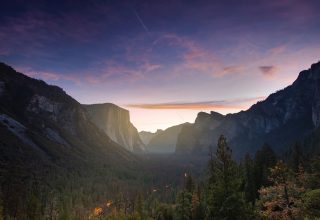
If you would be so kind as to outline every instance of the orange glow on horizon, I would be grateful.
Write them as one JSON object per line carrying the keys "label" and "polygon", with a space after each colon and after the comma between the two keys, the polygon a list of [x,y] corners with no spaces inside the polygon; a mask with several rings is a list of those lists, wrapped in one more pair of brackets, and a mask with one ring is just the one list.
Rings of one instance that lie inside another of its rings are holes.
{"label": "orange glow on horizon", "polygon": [[266,97],[253,97],[255,98],[238,99],[223,101],[221,103],[207,102],[181,103],[140,103],[127,105],[122,107],[129,109],[131,121],[134,125],[139,131],[149,131],[154,132],[160,129],[165,129],[172,126],[182,124],[187,122],[194,123],[198,113],[202,111],[205,112],[215,111],[222,114],[235,113],[249,108],[253,104],[260,100],[264,99]]}

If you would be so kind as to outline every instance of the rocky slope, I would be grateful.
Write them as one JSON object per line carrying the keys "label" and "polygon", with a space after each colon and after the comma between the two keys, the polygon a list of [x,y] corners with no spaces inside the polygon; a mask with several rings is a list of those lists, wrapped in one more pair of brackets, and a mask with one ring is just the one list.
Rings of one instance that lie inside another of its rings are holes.
{"label": "rocky slope", "polygon": [[0,63],[0,131],[1,136],[0,145],[0,164],[6,164],[6,166],[16,166],[18,163],[25,167],[34,164],[34,169],[40,169],[43,164],[49,164],[66,168],[69,167],[81,166],[85,163],[100,163],[106,166],[110,165],[119,166],[136,160],[132,154],[113,141],[103,132],[92,123],[86,110],[83,106],[67,94],[60,88],[56,86],[51,86],[40,80],[36,80],[17,72],[7,65]]}
{"label": "rocky slope", "polygon": [[149,142],[146,147],[146,152],[153,153],[174,153],[175,151],[177,140],[178,135],[180,132],[182,127],[187,124],[182,124],[174,126],[168,128],[163,131],[157,131],[154,136],[153,136]]}
{"label": "rocky slope", "polygon": [[320,122],[320,62],[312,65],[310,69],[302,71],[293,84],[280,91],[270,95],[266,100],[259,102],[246,111],[242,111],[238,113],[224,116],[214,112],[208,114],[203,112],[199,113],[193,125],[188,125],[184,126],[178,138],[176,152],[181,154],[186,153],[206,153],[210,147],[215,147],[218,137],[222,134],[226,136],[237,158],[241,158],[246,152],[253,153],[264,143],[267,142],[279,153],[285,151],[287,147],[296,141],[302,140],[309,135],[316,129],[319,128]]}
{"label": "rocky slope", "polygon": [[129,111],[113,104],[109,103],[104,103],[104,104],[82,105],[87,111],[90,119],[95,125],[101,129],[115,142],[132,152],[144,152],[144,145],[140,138],[137,130],[130,121]]}
{"label": "rocky slope", "polygon": [[149,145],[148,144],[153,137],[161,133],[162,132],[164,131],[160,129],[159,128],[156,132],[152,133],[153,132],[143,131],[139,132],[139,134],[140,138],[145,145]]}

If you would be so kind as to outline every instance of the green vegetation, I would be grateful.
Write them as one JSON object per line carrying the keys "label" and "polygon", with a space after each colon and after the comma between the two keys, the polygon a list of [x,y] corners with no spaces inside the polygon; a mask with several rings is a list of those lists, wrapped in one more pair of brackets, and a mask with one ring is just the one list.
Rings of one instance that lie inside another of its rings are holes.
{"label": "green vegetation", "polygon": [[[255,219],[320,219],[320,157],[314,157],[307,160],[299,153],[298,145],[294,146],[289,158],[278,159],[270,146],[264,145],[252,158],[249,154],[238,164],[232,157],[232,150],[228,145],[225,137],[221,136],[218,142],[216,152],[210,154],[207,170],[202,176],[194,175],[196,169],[187,171],[176,164],[171,164],[170,160],[161,168],[157,167],[156,163],[164,162],[165,157],[151,163],[144,160],[145,165],[137,169],[110,168],[99,165],[64,170],[60,168],[48,167],[37,173],[18,165],[7,170],[1,178],[0,211],[0,219],[69,219],[146,220],[150,219],[165,220],[206,220],[224,219],[228,220]],[[167,180],[175,180],[170,185]]]}

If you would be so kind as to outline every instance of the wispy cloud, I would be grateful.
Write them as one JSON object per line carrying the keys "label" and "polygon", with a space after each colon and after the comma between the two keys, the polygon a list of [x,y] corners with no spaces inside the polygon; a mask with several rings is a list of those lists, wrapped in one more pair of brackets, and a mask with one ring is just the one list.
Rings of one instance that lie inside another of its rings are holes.
{"label": "wispy cloud", "polygon": [[215,75],[218,76],[222,76],[232,73],[240,73],[242,71],[243,67],[240,65],[230,65],[232,66],[227,66],[222,68],[221,70],[216,72]]}
{"label": "wispy cloud", "polygon": [[179,47],[183,49],[181,52],[182,61],[174,66],[173,74],[177,76],[186,73],[192,73],[197,74],[199,73],[214,77],[222,77],[229,74],[238,73],[242,70],[242,66],[233,64],[234,65],[229,65],[224,63],[212,50],[208,50],[203,47],[198,43],[186,37],[183,37],[173,33],[168,33],[163,35],[152,43],[156,45],[162,42],[165,42],[171,46],[175,47]]}
{"label": "wispy cloud", "polygon": [[265,77],[269,79],[273,79],[278,70],[279,69],[275,66],[259,66],[259,68],[262,73]]}
{"label": "wispy cloud", "polygon": [[157,70],[163,67],[159,64],[155,64],[147,62],[147,61],[141,64],[137,64],[132,66],[128,66],[114,60],[110,59],[105,61],[102,65],[98,67],[94,67],[86,71],[85,78],[88,83],[95,84],[103,83],[108,82],[114,83],[115,82],[123,82],[125,83],[130,82],[132,83],[144,79],[146,74]]}
{"label": "wispy cloud", "polygon": [[179,109],[200,110],[220,110],[225,109],[223,110],[232,109],[239,109],[239,110],[247,108],[252,104],[253,104],[258,101],[265,99],[266,97],[260,96],[262,97],[244,98],[239,99],[221,100],[204,101],[200,102],[178,102],[156,103],[141,103],[127,104],[126,107],[137,108],[154,110],[165,109]]}

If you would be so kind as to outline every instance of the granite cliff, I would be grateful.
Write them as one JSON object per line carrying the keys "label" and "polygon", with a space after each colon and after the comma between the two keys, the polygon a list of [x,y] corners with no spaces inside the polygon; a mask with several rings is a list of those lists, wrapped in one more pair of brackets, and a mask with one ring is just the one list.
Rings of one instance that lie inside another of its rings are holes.
{"label": "granite cliff", "polygon": [[144,144],[141,140],[137,130],[130,121],[129,111],[111,103],[106,103],[102,104],[82,105],[87,110],[90,119],[95,125],[101,129],[115,142],[132,152],[144,152]]}
{"label": "granite cliff", "polygon": [[233,114],[223,115],[213,112],[209,113],[200,112],[197,117],[194,124],[184,126],[178,138],[177,143],[176,153],[181,154],[202,153],[206,153],[210,147],[215,148],[218,137],[222,134],[226,136],[237,158],[241,158],[247,153],[253,153],[265,143],[270,144],[276,152],[282,153],[296,141],[302,141],[315,130],[319,128],[320,122],[320,62],[312,65],[310,69],[302,71],[292,85],[289,86],[284,89],[270,95],[263,101],[257,103],[247,110]]}

